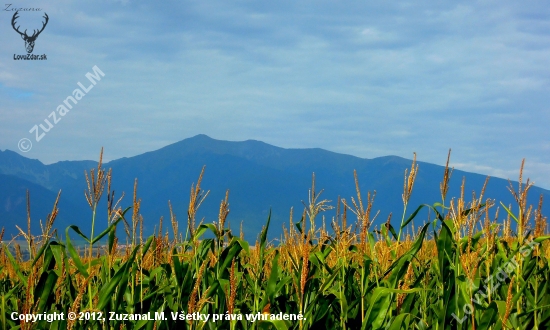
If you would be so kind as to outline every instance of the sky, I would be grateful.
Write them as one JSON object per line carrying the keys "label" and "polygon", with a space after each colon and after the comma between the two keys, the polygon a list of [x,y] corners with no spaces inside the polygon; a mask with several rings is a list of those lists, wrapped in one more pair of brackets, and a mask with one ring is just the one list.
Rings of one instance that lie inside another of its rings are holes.
{"label": "sky", "polygon": [[[320,148],[365,158],[394,155],[412,159],[414,151],[420,161],[444,165],[448,150],[452,147],[451,164],[457,169],[517,180],[522,158],[526,159],[524,175],[543,188],[550,189],[550,7],[546,1],[489,0],[485,1],[206,1],[21,1],[0,7],[0,150],[9,149],[47,164],[63,160],[97,160],[101,146],[106,160],[138,155],[199,134],[230,141],[258,140],[284,148]],[[17,55],[26,55],[25,42],[11,26],[15,8],[39,8],[35,11],[20,11],[15,22],[20,31],[40,29],[47,13],[48,23],[36,40],[33,55],[46,54],[48,60],[16,60]],[[96,66],[105,75],[62,117],[57,110],[81,83],[86,88],[92,83],[85,77]]]}

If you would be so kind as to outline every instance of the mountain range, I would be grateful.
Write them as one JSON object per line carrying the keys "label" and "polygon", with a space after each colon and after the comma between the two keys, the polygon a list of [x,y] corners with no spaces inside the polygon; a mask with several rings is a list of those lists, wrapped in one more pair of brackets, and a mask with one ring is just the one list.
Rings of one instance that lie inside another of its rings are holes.
{"label": "mountain range", "polygon": [[[168,200],[172,205],[180,227],[185,233],[191,184],[195,184],[204,165],[206,171],[200,188],[211,191],[198,211],[198,218],[208,222],[217,220],[219,205],[229,189],[229,212],[228,222],[236,235],[242,222],[246,239],[254,242],[271,211],[270,238],[281,237],[283,222],[288,227],[290,209],[294,210],[294,221],[298,221],[308,200],[314,172],[316,192],[323,190],[320,199],[330,200],[329,205],[335,206],[339,196],[349,201],[356,195],[354,173],[356,169],[364,203],[368,192],[376,192],[372,213],[379,211],[373,227],[385,222],[391,212],[393,225],[398,227],[403,210],[402,200],[404,171],[411,168],[411,160],[395,156],[366,159],[319,149],[285,149],[254,140],[235,142],[216,140],[204,135],[198,135],[156,150],[132,157],[117,159],[103,164],[103,168],[112,168],[112,188],[115,192],[115,201],[125,192],[121,207],[132,206],[133,187],[136,177],[138,181],[137,197],[141,199],[140,213],[144,219],[144,231],[146,235],[158,230],[160,217],[164,217],[164,232],[170,227]],[[85,234],[91,230],[91,211],[83,195],[87,187],[84,172],[97,167],[97,161],[63,161],[47,165],[9,150],[0,151],[0,224],[6,231],[4,240],[18,234],[17,225],[26,231],[27,225],[26,191],[30,193],[31,227],[34,234],[40,233],[40,220],[44,221],[51,210],[57,194],[61,191],[58,216],[54,225],[60,234],[64,234],[66,226],[77,224]],[[408,216],[419,204],[441,202],[440,185],[445,167],[418,161],[419,169],[407,212]],[[470,200],[473,192],[478,196],[486,179],[485,175],[454,170],[451,177],[448,198],[460,196],[460,188],[464,177],[466,200]],[[518,208],[508,188],[508,179],[490,178],[484,197]],[[550,191],[534,186],[529,191],[528,201],[536,209],[540,196],[549,201]],[[107,227],[105,195],[99,206],[96,232]],[[327,225],[337,212],[333,209],[323,212]],[[417,225],[428,218],[428,213],[420,213],[416,219]],[[543,214],[548,214],[549,206],[543,205]],[[499,219],[503,219],[506,213],[502,209]],[[511,181],[516,190],[518,183]]]}

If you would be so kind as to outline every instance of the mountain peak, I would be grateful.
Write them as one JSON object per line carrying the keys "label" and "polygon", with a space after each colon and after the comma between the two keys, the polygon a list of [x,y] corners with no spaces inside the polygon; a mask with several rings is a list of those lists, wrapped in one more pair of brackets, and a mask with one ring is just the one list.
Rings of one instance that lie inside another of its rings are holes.
{"label": "mountain peak", "polygon": [[[257,140],[227,141],[214,139],[204,134],[199,134],[162,148],[132,157],[118,159],[105,164],[105,168],[112,168],[112,187],[119,197],[122,191],[131,196],[137,177],[139,181],[139,195],[143,202],[140,211],[146,221],[145,230],[152,232],[156,219],[168,215],[167,201],[172,200],[174,214],[186,215],[189,200],[188,189],[196,180],[203,166],[207,166],[203,186],[212,192],[201,208],[201,217],[208,219],[218,219],[219,201],[224,199],[227,190],[231,190],[230,201],[232,208],[230,218],[232,223],[243,222],[249,239],[254,239],[253,235],[260,230],[271,209],[273,223],[287,222],[289,209],[301,210],[303,206],[299,201],[306,200],[311,184],[312,173],[315,173],[315,186],[325,191],[322,198],[330,201],[333,206],[342,198],[348,199],[357,194],[354,173],[356,169],[361,192],[377,192],[374,210],[380,211],[380,219],[386,218],[389,213],[402,209],[402,184],[404,170],[410,167],[411,161],[400,157],[390,156],[368,159],[332,152],[317,148],[300,149],[282,148]],[[66,161],[45,165],[36,160],[30,160],[12,151],[2,151],[0,155],[0,174],[11,174],[30,182],[24,183],[11,181],[6,177],[0,178],[0,187],[11,195],[0,194],[0,205],[8,205],[16,197],[25,201],[25,185],[29,186],[33,200],[33,214],[47,215],[51,210],[52,197],[61,189],[63,193],[61,202],[67,202],[59,215],[69,221],[89,212],[89,206],[82,197],[82,192],[85,188],[84,170],[97,163],[90,161]],[[410,205],[419,205],[441,200],[439,184],[445,169],[441,166],[420,162],[420,167]],[[449,183],[449,196],[460,196],[461,177],[466,176],[467,189],[480,189],[485,181],[485,176],[457,170]],[[507,190],[508,180],[491,178],[484,196],[509,205],[513,200]],[[536,205],[540,194],[550,199],[549,192],[533,186],[528,204]],[[30,186],[31,182],[54,192],[47,194]],[[0,206],[0,219],[16,215],[3,210]],[[15,223],[26,223],[26,216],[23,211]],[[274,228],[270,235],[277,236],[282,233]],[[89,230],[89,225],[82,223],[80,229]],[[547,214],[548,206],[543,206],[543,214]],[[326,213],[328,220],[336,214]],[[128,205],[131,201],[125,200],[122,205]],[[15,228],[10,233],[18,234]],[[34,201],[47,201],[39,204]]]}
{"label": "mountain peak", "polygon": [[203,134],[201,133],[189,138],[183,140],[216,140],[212,138],[205,134]]}

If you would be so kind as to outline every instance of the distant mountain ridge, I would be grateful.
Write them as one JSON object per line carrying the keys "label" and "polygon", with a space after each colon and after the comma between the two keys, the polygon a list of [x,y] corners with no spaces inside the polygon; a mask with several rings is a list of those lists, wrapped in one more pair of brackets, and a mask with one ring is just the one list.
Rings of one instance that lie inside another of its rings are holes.
{"label": "distant mountain ridge", "polygon": [[[113,171],[113,187],[116,199],[124,192],[122,207],[131,206],[134,181],[138,177],[138,198],[142,199],[140,212],[143,216],[145,231],[149,234],[158,229],[160,216],[165,218],[165,231],[169,222],[168,200],[170,200],[180,223],[179,228],[185,233],[190,185],[196,182],[202,167],[207,166],[201,188],[211,192],[197,214],[207,222],[216,220],[220,202],[229,188],[230,213],[228,220],[237,233],[242,220],[246,239],[253,241],[265,223],[270,210],[272,214],[271,238],[281,237],[283,221],[288,226],[290,208],[294,207],[294,221],[298,221],[303,209],[302,201],[307,202],[312,176],[315,172],[317,191],[324,190],[320,198],[331,200],[334,207],[338,196],[347,200],[356,195],[353,171],[357,170],[363,199],[366,200],[367,192],[377,190],[373,210],[381,210],[375,224],[383,223],[392,211],[393,221],[397,226],[403,209],[402,199],[404,170],[411,167],[411,160],[393,156],[365,159],[318,149],[285,149],[254,140],[235,142],[216,140],[204,135],[197,135],[154,151],[105,163],[103,167]],[[65,161],[44,166],[40,161],[26,158],[12,151],[0,151],[0,226],[6,227],[6,237],[17,234],[14,223],[26,228],[26,206],[21,208],[21,199],[28,188],[31,196],[31,212],[34,230],[39,230],[38,219],[45,219],[51,208],[58,191],[62,190],[59,215],[56,224],[62,234],[68,224],[76,224],[89,233],[91,212],[84,198],[86,186],[84,171],[98,166],[96,161]],[[419,171],[408,208],[407,215],[422,203],[432,204],[441,201],[439,186],[444,167],[418,161]],[[471,196],[472,191],[479,193],[487,176],[455,170],[450,183],[449,197],[459,195],[462,178],[466,177],[466,197]],[[509,181],[491,177],[484,196],[513,205],[513,199],[507,188]],[[541,193],[548,202],[550,191],[534,187],[530,190],[529,201],[535,208]],[[100,228],[106,226],[105,200],[100,206],[98,223]],[[333,209],[324,213],[328,224],[335,213]],[[550,208],[545,204],[542,212],[547,215]]]}

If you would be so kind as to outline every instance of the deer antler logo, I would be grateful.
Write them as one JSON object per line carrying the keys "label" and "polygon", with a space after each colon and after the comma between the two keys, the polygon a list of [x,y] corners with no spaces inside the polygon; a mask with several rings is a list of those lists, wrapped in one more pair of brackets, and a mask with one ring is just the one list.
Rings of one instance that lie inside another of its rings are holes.
{"label": "deer antler logo", "polygon": [[18,15],[18,11],[16,11],[13,16],[12,19],[11,23],[14,30],[20,34],[22,38],[25,42],[25,46],[27,51],[29,54],[33,51],[36,38],[37,38],[47,25],[49,18],[47,14],[45,12],[43,17],[45,21],[41,23],[43,24],[42,28],[39,30],[33,30],[33,34],[31,36],[27,35],[27,29],[23,32],[19,31],[19,26],[16,27],[16,20],[20,17],[16,15]]}

